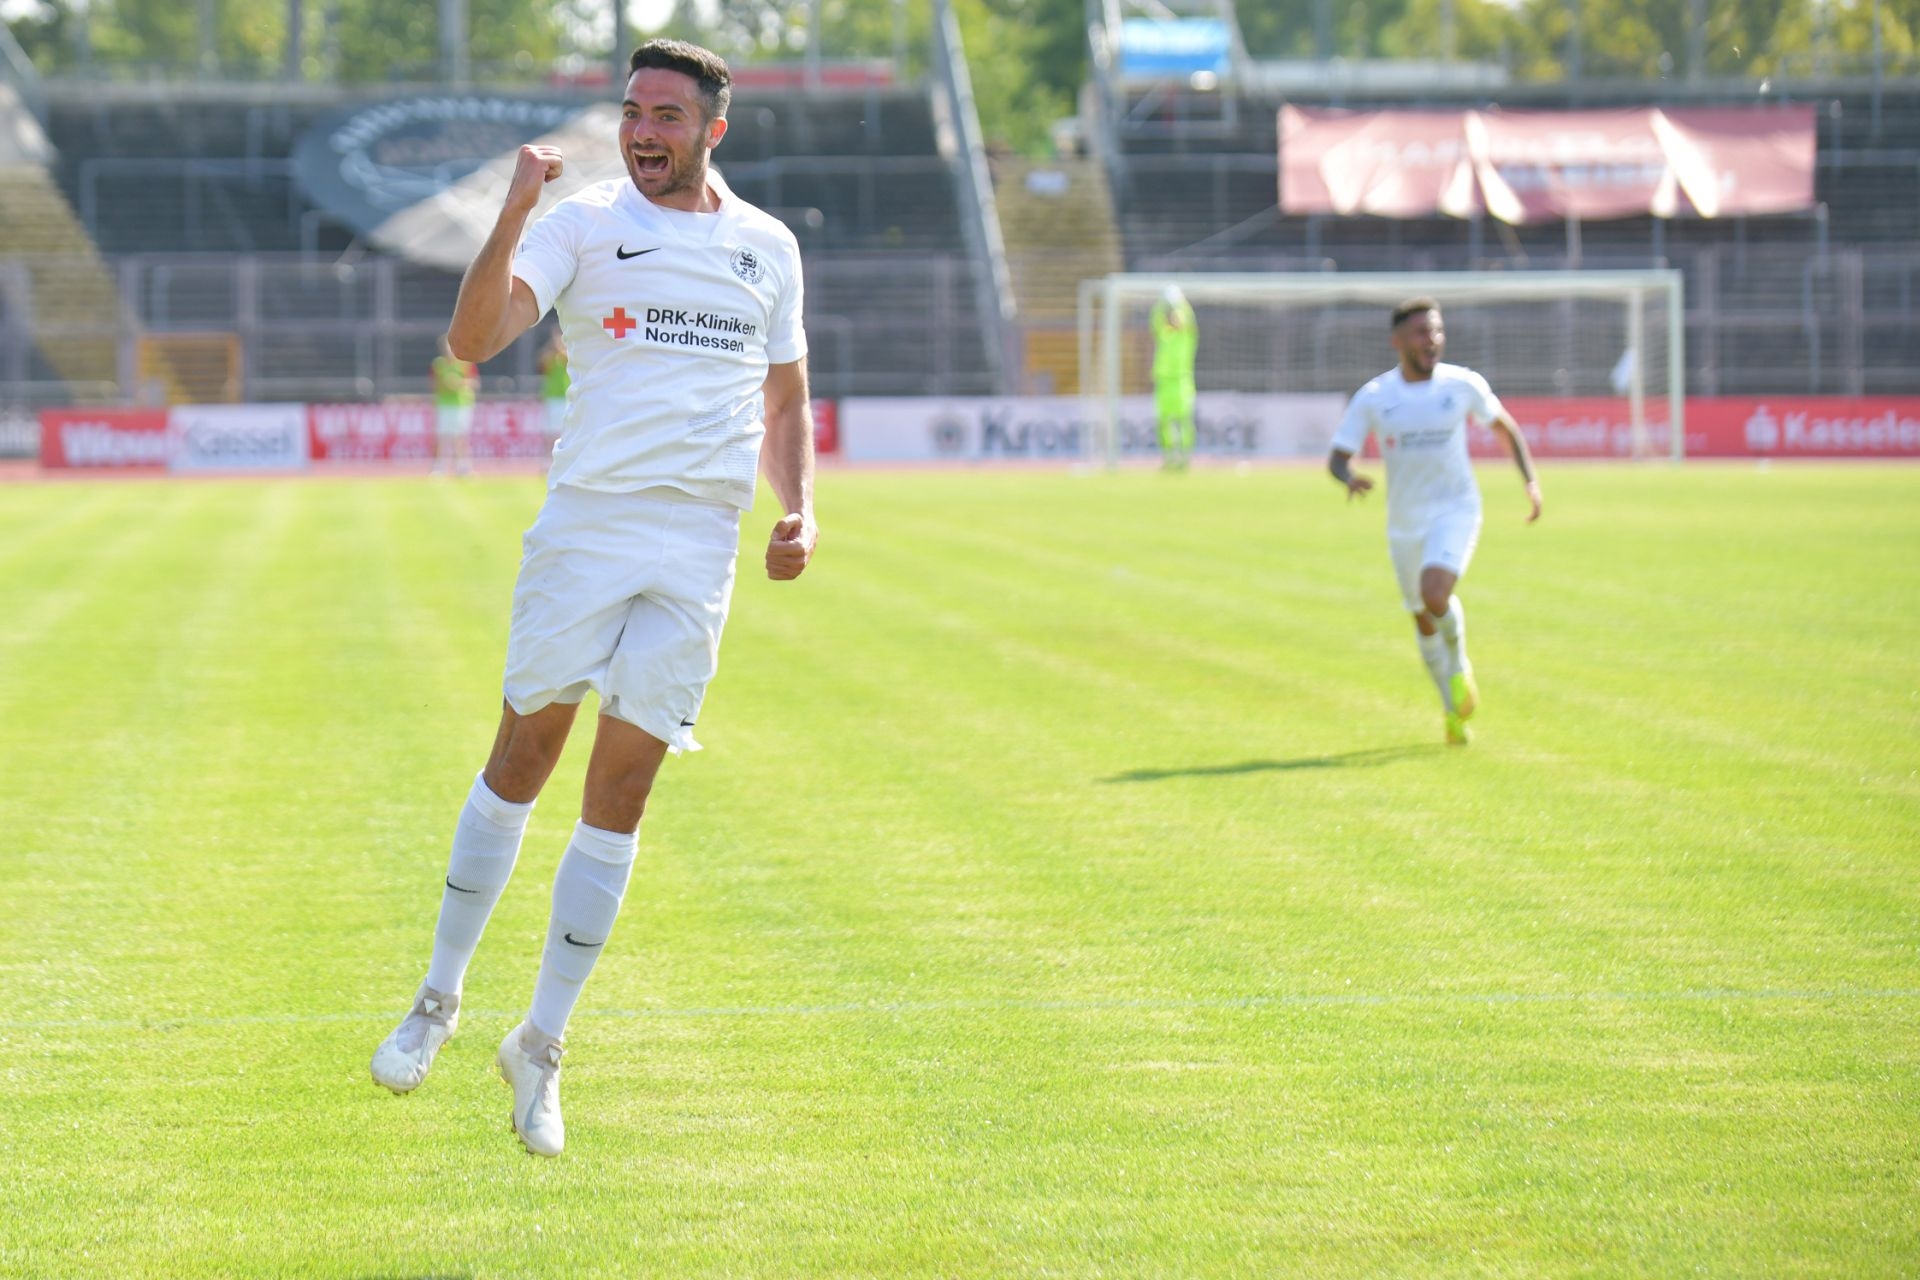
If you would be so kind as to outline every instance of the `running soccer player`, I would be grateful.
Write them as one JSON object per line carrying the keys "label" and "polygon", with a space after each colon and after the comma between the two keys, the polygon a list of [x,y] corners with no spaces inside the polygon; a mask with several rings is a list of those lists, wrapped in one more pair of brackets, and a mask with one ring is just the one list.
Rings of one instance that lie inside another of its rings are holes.
{"label": "running soccer player", "polygon": [[601,697],[580,818],[555,874],[549,927],[528,1014],[501,1042],[496,1064],[513,1091],[512,1125],[530,1153],[557,1155],[565,1142],[558,1088],[565,1030],[583,985],[609,938],[632,870],[642,812],[665,754],[699,749],[692,732],[713,673],[733,585],[740,516],[751,504],[759,466],[783,507],[764,556],[769,578],[794,579],[806,568],[818,538],[812,507],[813,459],[798,244],[783,224],[734,196],[708,162],[726,131],[730,71],[714,53],[676,40],[652,40],[633,52],[618,137],[627,174],[569,197],[527,228],[543,184],[561,173],[563,158],[553,147],[522,146],[497,224],[465,276],[450,327],[453,350],[473,360],[492,357],[553,309],[564,332],[575,388],[566,431],[556,447],[546,500],[528,533],[513,599],[499,733],[456,824],[431,959],[411,1008],[372,1056],[373,1079],[397,1093],[415,1089],[457,1026],[465,971],[515,862],[531,807],[554,767],[585,693]]}
{"label": "running soccer player", "polygon": [[1195,440],[1195,365],[1198,335],[1193,309],[1177,286],[1169,286],[1149,316],[1156,342],[1152,373],[1155,391],[1157,430],[1163,453],[1163,466],[1169,469],[1184,469],[1190,460]]}
{"label": "running soccer player", "polygon": [[565,343],[556,325],[538,358],[544,414],[544,429],[550,443],[556,440],[563,432],[570,382]]}
{"label": "running soccer player", "polygon": [[1467,367],[1441,362],[1446,337],[1438,302],[1422,296],[1399,304],[1391,313],[1391,343],[1398,356],[1398,366],[1366,383],[1354,396],[1335,435],[1327,467],[1352,498],[1369,492],[1374,482],[1348,466],[1370,433],[1378,438],[1387,471],[1389,548],[1404,601],[1416,624],[1422,656],[1441,697],[1447,742],[1463,746],[1471,739],[1466,723],[1478,705],[1479,693],[1467,653],[1465,615],[1454,590],[1472,558],[1482,522],[1481,497],[1469,459],[1466,425],[1470,417],[1501,434],[1524,480],[1532,524],[1542,513],[1542,492],[1524,438],[1483,377]]}
{"label": "running soccer player", "polygon": [[453,357],[446,335],[439,339],[440,354],[432,361],[431,372],[435,390],[436,414],[436,452],[435,471],[445,471],[450,461],[457,474],[466,475],[470,470],[470,435],[477,397],[478,371],[475,364]]}

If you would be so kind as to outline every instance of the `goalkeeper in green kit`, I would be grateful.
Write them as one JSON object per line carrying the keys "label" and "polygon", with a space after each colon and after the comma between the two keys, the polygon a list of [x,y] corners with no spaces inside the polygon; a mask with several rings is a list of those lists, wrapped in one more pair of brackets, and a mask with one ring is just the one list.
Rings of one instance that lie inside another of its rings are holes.
{"label": "goalkeeper in green kit", "polygon": [[1156,346],[1152,371],[1155,393],[1158,434],[1166,469],[1184,469],[1188,464],[1195,443],[1195,365],[1198,337],[1194,311],[1177,286],[1169,286],[1150,314]]}

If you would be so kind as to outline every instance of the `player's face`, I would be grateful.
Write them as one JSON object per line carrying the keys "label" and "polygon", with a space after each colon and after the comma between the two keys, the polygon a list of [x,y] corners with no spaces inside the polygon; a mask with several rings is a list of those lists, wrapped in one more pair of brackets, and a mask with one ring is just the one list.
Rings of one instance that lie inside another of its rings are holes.
{"label": "player's face", "polygon": [[1437,309],[1415,313],[1402,320],[1392,333],[1392,345],[1398,354],[1404,370],[1419,378],[1430,377],[1444,352],[1445,334],[1441,314]]}
{"label": "player's face", "polygon": [[648,198],[664,205],[693,209],[704,197],[708,153],[726,131],[725,119],[705,120],[696,80],[684,73],[662,68],[644,68],[633,73],[626,88],[619,138],[623,159],[633,184]]}

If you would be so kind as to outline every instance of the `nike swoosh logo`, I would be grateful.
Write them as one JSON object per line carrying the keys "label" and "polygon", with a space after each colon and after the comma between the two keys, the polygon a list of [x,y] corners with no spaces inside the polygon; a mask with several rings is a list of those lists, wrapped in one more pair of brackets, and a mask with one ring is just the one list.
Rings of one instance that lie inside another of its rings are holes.
{"label": "nike swoosh logo", "polygon": [[680,723],[680,727],[692,727],[695,725],[695,721],[684,719]]}
{"label": "nike swoosh logo", "polygon": [[604,945],[604,940],[601,942],[586,942],[578,940],[572,937],[571,933],[568,932],[563,935],[565,941],[570,944],[575,946],[589,949],[599,947]]}
{"label": "nike swoosh logo", "polygon": [[447,887],[457,892],[472,894],[477,894],[480,890],[474,889],[464,888],[453,883],[449,876],[446,881]]}
{"label": "nike swoosh logo", "polygon": [[625,251],[623,245],[616,249],[616,257],[622,261],[658,251],[658,247],[629,252]]}

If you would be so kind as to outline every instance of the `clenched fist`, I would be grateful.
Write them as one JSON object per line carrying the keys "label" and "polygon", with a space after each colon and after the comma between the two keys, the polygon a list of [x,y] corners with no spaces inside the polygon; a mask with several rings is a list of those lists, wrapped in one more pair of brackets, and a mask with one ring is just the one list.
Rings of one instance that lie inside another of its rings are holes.
{"label": "clenched fist", "polygon": [[778,521],[771,535],[766,555],[766,565],[769,578],[776,580],[790,580],[798,577],[807,567],[818,539],[818,529],[810,516],[790,512]]}
{"label": "clenched fist", "polygon": [[543,185],[559,177],[563,171],[564,163],[562,154],[558,148],[543,145],[527,144],[519,148],[506,200],[507,207],[519,207],[530,210],[538,201]]}

